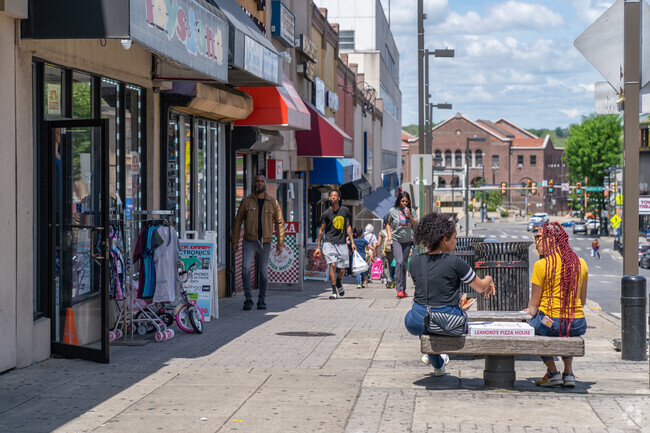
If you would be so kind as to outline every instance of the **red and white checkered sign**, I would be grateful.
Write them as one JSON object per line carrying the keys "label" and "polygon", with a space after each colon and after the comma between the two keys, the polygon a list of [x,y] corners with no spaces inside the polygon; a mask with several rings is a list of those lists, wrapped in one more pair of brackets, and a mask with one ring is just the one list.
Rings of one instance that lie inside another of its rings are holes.
{"label": "red and white checkered sign", "polygon": [[300,280],[300,273],[299,252],[296,244],[299,231],[299,222],[285,222],[285,228],[284,247],[279,255],[276,248],[277,241],[275,232],[273,238],[269,263],[269,283],[298,283]]}

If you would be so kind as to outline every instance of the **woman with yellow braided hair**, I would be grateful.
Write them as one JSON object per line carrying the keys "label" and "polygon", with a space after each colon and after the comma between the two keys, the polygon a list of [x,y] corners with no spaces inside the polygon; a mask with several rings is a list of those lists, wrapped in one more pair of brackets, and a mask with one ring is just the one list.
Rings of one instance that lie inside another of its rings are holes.
{"label": "woman with yellow braided hair", "polygon": [[[534,327],[536,335],[565,337],[583,335],[587,329],[583,309],[586,299],[588,275],[588,269],[585,261],[577,256],[569,245],[567,234],[559,223],[545,223],[535,237],[535,245],[541,258],[534,265],[531,281],[532,289],[527,311],[533,316],[530,325]],[[561,376],[557,369],[553,357],[543,356],[542,359],[547,367],[547,372],[544,377],[536,381],[536,385],[546,387],[561,385],[571,388],[575,387],[575,378],[572,367],[572,357],[563,357],[564,370]]]}

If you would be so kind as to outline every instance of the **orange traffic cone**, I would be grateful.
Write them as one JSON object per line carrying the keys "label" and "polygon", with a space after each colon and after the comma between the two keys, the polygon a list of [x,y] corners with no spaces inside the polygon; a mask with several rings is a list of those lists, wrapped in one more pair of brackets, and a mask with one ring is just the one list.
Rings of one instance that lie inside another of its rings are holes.
{"label": "orange traffic cone", "polygon": [[70,306],[66,310],[66,314],[64,330],[63,343],[73,345],[79,345],[77,334],[76,327],[73,310]]}

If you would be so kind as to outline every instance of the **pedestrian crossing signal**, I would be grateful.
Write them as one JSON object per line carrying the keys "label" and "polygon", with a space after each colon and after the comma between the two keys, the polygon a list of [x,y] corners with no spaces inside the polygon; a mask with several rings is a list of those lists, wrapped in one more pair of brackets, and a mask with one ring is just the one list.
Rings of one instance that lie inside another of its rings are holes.
{"label": "pedestrian crossing signal", "polygon": [[436,201],[436,205],[438,209],[439,208],[441,207],[441,201],[437,200],[439,201]]}
{"label": "pedestrian crossing signal", "polygon": [[582,183],[578,182],[576,184],[576,194],[581,194],[581,184]]}
{"label": "pedestrian crossing signal", "polygon": [[551,180],[553,179],[549,180],[548,185],[548,191],[549,193],[553,193],[553,180]]}
{"label": "pedestrian crossing signal", "polygon": [[506,195],[507,191],[507,183],[505,182],[501,182],[501,193],[502,195]]}

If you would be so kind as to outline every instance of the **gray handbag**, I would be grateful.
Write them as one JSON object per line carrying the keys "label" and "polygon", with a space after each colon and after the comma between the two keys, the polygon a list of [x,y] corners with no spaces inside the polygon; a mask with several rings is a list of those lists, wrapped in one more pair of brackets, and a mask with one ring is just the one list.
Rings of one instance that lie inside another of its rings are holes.
{"label": "gray handbag", "polygon": [[[446,312],[431,310],[431,306],[427,305],[427,314],[424,318],[424,322],[425,328],[429,334],[457,337],[467,333],[467,324],[468,320],[467,313],[463,310],[461,315],[454,314]],[[428,303],[428,280],[425,266],[425,262],[428,258],[426,254],[421,254],[422,266],[422,277],[425,281],[426,293],[426,298]]]}

